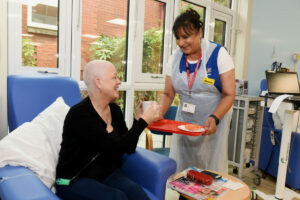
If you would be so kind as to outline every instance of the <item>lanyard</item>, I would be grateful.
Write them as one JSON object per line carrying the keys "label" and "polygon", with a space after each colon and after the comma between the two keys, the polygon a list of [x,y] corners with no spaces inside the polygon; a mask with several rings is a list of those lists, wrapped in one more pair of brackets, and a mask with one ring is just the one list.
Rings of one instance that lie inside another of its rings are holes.
{"label": "lanyard", "polygon": [[191,90],[196,76],[198,69],[201,59],[202,55],[202,52],[201,52],[198,60],[196,68],[193,75],[192,81],[191,82],[190,77],[189,68],[187,58],[186,56],[186,64],[187,74],[189,89],[189,95],[191,95]]}

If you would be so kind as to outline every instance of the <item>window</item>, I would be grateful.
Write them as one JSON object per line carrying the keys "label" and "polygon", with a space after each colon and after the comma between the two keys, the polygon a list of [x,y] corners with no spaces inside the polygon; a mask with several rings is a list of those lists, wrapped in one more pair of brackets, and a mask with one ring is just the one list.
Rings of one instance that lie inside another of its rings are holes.
{"label": "window", "polygon": [[51,0],[48,5],[40,1],[32,1],[22,5],[22,16],[27,16],[27,20],[22,18],[22,66],[34,66],[54,68],[58,68],[57,59],[57,54],[58,56],[57,47],[58,39],[57,35],[58,19],[58,0]]}
{"label": "window", "polygon": [[[40,73],[59,74],[63,75],[70,74],[70,68],[69,59],[66,55],[70,54],[66,45],[70,42],[70,38],[65,35],[70,32],[70,25],[67,25],[66,21],[72,16],[60,15],[59,12],[70,13],[71,7],[70,2],[54,0],[45,1],[39,0],[25,0],[23,1],[8,1],[9,19],[9,24],[14,24],[13,26],[9,26],[10,35],[14,35],[16,37],[9,37],[9,68],[8,70],[9,74],[30,73]],[[60,24],[58,21],[59,16],[60,16]],[[23,16],[20,18],[16,17],[18,16]]]}
{"label": "window", "polygon": [[122,82],[126,81],[127,52],[128,9],[128,0],[119,1],[91,0],[86,0],[82,2],[82,16],[81,25],[82,29],[81,34],[81,55],[80,78],[82,81],[82,73],[85,65],[91,60],[100,59],[109,61],[113,63],[117,69],[118,76]]}
{"label": "window", "polygon": [[166,7],[164,3],[158,1],[148,0],[146,2],[145,8],[144,25],[143,44],[142,73],[162,74],[163,49],[164,24],[165,15],[165,11]]}
{"label": "window", "polygon": [[231,22],[232,16],[229,15],[221,12],[215,11],[214,10],[212,19],[214,24],[213,29],[211,33],[210,39],[226,47],[229,52],[230,52],[230,38],[231,30],[230,32]]}
{"label": "window", "polygon": [[95,0],[74,0],[70,1],[54,0],[21,0],[19,1],[8,1],[9,27],[8,55],[9,74],[20,74],[27,73],[31,74],[44,73],[51,75],[57,75],[70,76],[78,80],[84,96],[85,86],[81,80],[84,67],[89,61],[96,59],[102,59],[110,61],[116,66],[118,75],[122,82],[120,89],[120,98],[117,102],[124,111],[126,121],[130,126],[139,98],[147,96],[150,100],[159,99],[161,92],[164,88],[164,75],[165,67],[172,50],[177,48],[172,35],[172,27],[175,17],[184,10],[191,7],[198,11],[204,24],[204,32],[203,36],[220,43],[230,49],[231,29],[234,14],[230,0],[151,0],[121,0],[117,1]]}
{"label": "window", "polygon": [[[138,19],[142,19],[139,24],[137,33],[144,35],[139,35],[137,42],[138,48],[135,49],[136,53],[141,56],[135,63],[137,70],[135,74],[135,82],[149,82],[162,83],[164,82],[164,78],[163,74],[164,70],[164,66],[166,65],[168,56],[170,55],[170,48],[171,36],[171,32],[169,31],[171,22],[170,21],[170,5],[169,0],[162,0],[160,1],[154,0],[139,1],[139,8],[143,8],[143,12],[137,13],[139,14]],[[137,52],[139,51],[143,53]]]}
{"label": "window", "polygon": [[225,38],[226,26],[226,22],[221,20],[215,19],[215,24],[214,37],[214,41],[218,43],[223,45],[224,47],[225,42]]}

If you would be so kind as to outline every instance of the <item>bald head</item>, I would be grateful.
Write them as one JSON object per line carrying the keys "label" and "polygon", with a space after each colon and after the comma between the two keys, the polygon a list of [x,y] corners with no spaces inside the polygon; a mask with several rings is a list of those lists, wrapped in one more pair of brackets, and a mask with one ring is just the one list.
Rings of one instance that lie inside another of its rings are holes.
{"label": "bald head", "polygon": [[95,87],[95,83],[94,81],[96,77],[100,77],[98,78],[103,79],[106,75],[108,71],[110,68],[114,68],[114,66],[111,62],[103,60],[93,60],[86,64],[85,68],[83,72],[83,80],[87,86],[88,90],[88,91],[92,91]]}

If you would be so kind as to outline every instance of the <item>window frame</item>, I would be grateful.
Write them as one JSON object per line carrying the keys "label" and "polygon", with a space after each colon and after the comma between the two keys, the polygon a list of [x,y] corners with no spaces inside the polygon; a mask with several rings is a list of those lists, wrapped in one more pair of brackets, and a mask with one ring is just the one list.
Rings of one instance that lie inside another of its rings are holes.
{"label": "window frame", "polygon": [[136,58],[134,62],[134,66],[138,66],[134,74],[134,82],[139,83],[164,83],[166,77],[164,76],[168,59],[171,53],[172,31],[172,14],[171,16],[172,10],[172,4],[171,0],[156,0],[154,1],[165,3],[166,6],[165,11],[164,32],[163,43],[164,41],[162,52],[163,50],[163,57],[162,70],[163,68],[162,74],[146,73],[142,73],[143,45],[144,22],[145,8],[145,0],[141,0],[137,2],[137,7],[142,9],[137,9],[137,24],[136,31],[135,35],[137,35],[136,40],[135,47],[135,52]]}
{"label": "window frame", "polygon": [[58,60],[57,67],[53,68],[34,66],[22,66],[22,10],[23,0],[17,0],[13,1],[8,1],[8,34],[13,37],[8,37],[8,75],[19,74],[28,74],[32,75],[37,74],[60,75],[65,76],[70,76],[71,67],[70,64],[71,53],[70,49],[71,43],[71,37],[69,37],[71,34],[71,21],[72,5],[72,1],[59,1],[59,18],[58,47]]}
{"label": "window frame", "polygon": [[213,42],[214,36],[215,21],[216,19],[222,21],[226,23],[225,30],[225,34],[224,38],[225,40],[224,45],[228,50],[230,52],[231,37],[232,23],[232,16],[224,13],[217,10],[213,10],[211,20],[211,24],[210,28],[211,28],[209,36],[209,40],[212,40]]}

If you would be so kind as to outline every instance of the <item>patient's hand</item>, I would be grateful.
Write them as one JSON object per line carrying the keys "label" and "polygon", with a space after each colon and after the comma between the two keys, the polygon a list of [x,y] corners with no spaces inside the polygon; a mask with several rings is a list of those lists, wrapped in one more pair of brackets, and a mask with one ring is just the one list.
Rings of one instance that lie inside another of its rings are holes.
{"label": "patient's hand", "polygon": [[161,113],[161,105],[152,103],[144,112],[141,117],[149,124],[160,119]]}
{"label": "patient's hand", "polygon": [[143,113],[142,108],[142,102],[140,102],[137,108],[135,118],[137,120],[139,120]]}

